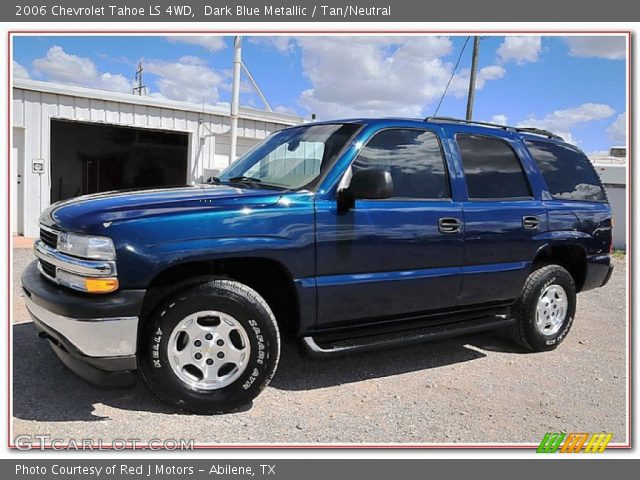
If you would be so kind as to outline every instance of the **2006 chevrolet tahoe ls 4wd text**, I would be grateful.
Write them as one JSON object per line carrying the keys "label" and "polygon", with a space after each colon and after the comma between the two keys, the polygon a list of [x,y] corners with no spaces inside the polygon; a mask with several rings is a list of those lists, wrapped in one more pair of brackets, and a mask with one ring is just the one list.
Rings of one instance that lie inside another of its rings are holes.
{"label": "2006 chevrolet tahoe ls 4wd text", "polygon": [[576,308],[576,293],[605,285],[611,275],[610,252],[612,242],[611,213],[602,184],[586,155],[550,132],[442,118],[424,119],[362,119],[305,124],[278,131],[210,181],[209,185],[97,194],[64,201],[51,206],[41,217],[41,236],[34,247],[37,258],[22,275],[26,304],[42,337],[48,338],[60,358],[74,371],[98,384],[123,385],[132,382],[138,369],[153,392],[173,406],[196,412],[225,412],[248,404],[273,378],[279,359],[281,330],[293,333],[310,354],[329,355],[508,326],[515,340],[528,350],[554,350],[570,331]]}

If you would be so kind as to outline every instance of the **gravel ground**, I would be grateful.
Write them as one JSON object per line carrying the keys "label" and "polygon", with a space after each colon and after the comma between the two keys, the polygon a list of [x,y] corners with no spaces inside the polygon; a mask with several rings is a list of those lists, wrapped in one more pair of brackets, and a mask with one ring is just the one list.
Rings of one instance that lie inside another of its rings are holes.
{"label": "gravel ground", "polygon": [[245,412],[218,416],[202,416],[173,413],[154,397],[140,380],[134,389],[100,390],[85,383],[63,367],[46,342],[38,339],[25,309],[19,285],[20,272],[33,256],[29,249],[14,249],[14,293],[13,342],[14,349],[13,434],[48,434],[61,439],[95,438],[106,442],[127,437],[147,441],[157,438],[194,438],[197,444],[272,443],[538,443],[546,431],[614,431],[613,442],[626,443],[626,272],[624,259],[615,259],[616,271],[607,287],[579,295],[576,323],[564,343],[554,353],[526,354],[498,333],[489,333],[327,360],[314,360],[301,357],[293,341],[285,341],[278,373],[271,384]]}

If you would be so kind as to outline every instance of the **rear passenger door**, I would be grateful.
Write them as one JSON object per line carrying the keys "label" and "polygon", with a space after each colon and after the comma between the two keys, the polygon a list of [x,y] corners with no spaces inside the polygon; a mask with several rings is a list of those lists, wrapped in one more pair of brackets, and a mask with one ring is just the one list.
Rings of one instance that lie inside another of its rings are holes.
{"label": "rear passenger door", "polygon": [[534,193],[522,160],[522,146],[514,139],[457,132],[454,143],[457,147],[458,158],[466,185],[467,198],[462,201],[464,221],[464,252],[463,275],[460,305],[469,305],[508,301],[518,297],[540,243],[536,237],[547,229],[546,209],[539,197],[539,192]]}

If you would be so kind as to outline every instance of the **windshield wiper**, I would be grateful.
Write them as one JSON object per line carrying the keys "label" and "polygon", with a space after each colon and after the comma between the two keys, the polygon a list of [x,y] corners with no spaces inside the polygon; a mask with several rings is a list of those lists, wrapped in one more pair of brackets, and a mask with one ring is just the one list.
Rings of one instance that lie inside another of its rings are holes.
{"label": "windshield wiper", "polygon": [[284,186],[264,182],[260,179],[255,177],[242,176],[232,177],[225,181],[232,183],[237,183],[250,186],[255,186],[255,188],[261,188],[279,190],[289,190],[289,188]]}
{"label": "windshield wiper", "polygon": [[260,179],[255,177],[243,176],[236,176],[238,177],[233,177],[229,179],[230,182],[251,183],[260,183],[263,181]]}

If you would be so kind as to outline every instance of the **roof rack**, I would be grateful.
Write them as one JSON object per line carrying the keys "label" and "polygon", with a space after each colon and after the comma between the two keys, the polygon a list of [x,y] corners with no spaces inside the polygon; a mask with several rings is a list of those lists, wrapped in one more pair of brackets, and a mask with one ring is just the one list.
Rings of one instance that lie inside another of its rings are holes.
{"label": "roof rack", "polygon": [[424,119],[427,122],[440,122],[464,124],[486,126],[488,127],[499,128],[506,131],[528,133],[539,135],[558,140],[565,141],[562,137],[555,134],[547,130],[531,127],[516,127],[499,124],[488,122],[470,120],[460,119],[452,117],[439,117],[431,116]]}
{"label": "roof rack", "polygon": [[530,133],[545,136],[549,138],[556,139],[564,142],[564,138],[547,130],[534,127],[518,127],[515,131],[526,133]]}

